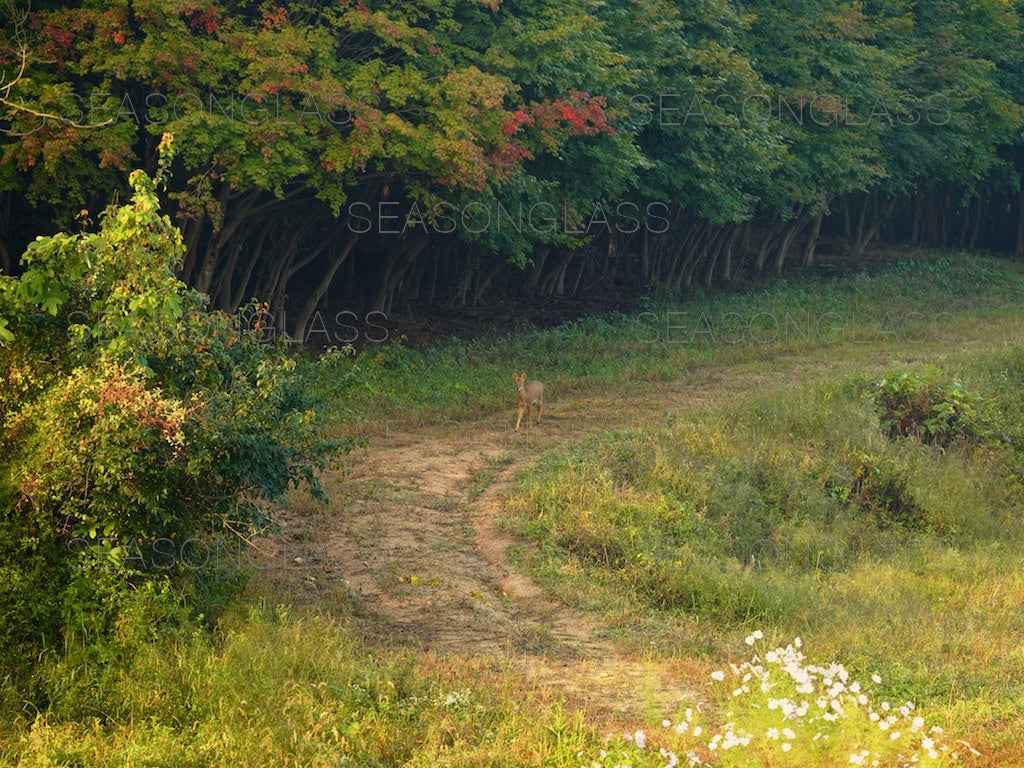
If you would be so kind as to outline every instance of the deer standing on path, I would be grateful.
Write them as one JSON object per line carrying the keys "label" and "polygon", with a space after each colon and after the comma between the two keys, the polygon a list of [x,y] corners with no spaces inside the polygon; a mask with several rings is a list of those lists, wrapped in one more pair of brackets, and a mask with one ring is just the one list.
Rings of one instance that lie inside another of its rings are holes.
{"label": "deer standing on path", "polygon": [[532,418],[533,406],[537,405],[537,413],[536,422],[539,427],[541,419],[543,391],[544,387],[541,382],[534,380],[527,381],[525,373],[517,375],[513,373],[513,379],[515,380],[518,403],[518,417],[515,429],[518,433],[524,410],[527,410],[528,424],[528,430],[532,430]]}

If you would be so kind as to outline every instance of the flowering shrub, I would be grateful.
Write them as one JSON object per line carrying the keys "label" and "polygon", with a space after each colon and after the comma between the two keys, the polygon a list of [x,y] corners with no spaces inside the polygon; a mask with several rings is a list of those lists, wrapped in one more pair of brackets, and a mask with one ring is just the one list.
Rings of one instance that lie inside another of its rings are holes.
{"label": "flowering shrub", "polygon": [[[946,742],[942,726],[928,724],[912,702],[894,704],[880,698],[871,688],[882,683],[880,676],[872,675],[870,685],[852,679],[842,664],[816,665],[808,662],[801,650],[801,641],[798,637],[789,645],[754,654],[750,661],[712,672],[710,686],[719,708],[713,720],[703,715],[699,707],[686,709],[675,723],[666,718],[659,729],[641,730],[608,739],[608,746],[586,766],[593,768],[637,766],[727,768],[746,766],[772,766],[802,768],[809,766],[948,766],[960,760],[964,753],[979,754],[966,742],[959,742],[959,750]],[[758,630],[746,638],[747,644],[755,648],[764,637]]]}

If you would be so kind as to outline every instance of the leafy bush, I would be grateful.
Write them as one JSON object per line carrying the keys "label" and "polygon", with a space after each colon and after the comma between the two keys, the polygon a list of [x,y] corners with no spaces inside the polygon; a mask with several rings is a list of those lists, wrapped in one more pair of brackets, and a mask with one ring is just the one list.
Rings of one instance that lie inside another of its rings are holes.
{"label": "leafy bush", "polygon": [[975,435],[979,429],[978,398],[969,392],[957,380],[948,386],[932,381],[926,381],[911,373],[903,371],[893,371],[874,384],[875,400],[879,408],[882,426],[890,438],[913,436],[926,445],[946,446],[956,438]]}
{"label": "leafy bush", "polygon": [[0,662],[30,657],[40,644],[59,640],[58,628],[74,609],[81,580],[99,579],[102,568],[123,567],[127,557],[157,540],[181,541],[219,530],[243,531],[261,522],[260,502],[279,499],[291,487],[302,485],[322,495],[315,473],[342,444],[323,437],[284,346],[267,343],[258,330],[263,307],[249,307],[248,318],[207,311],[206,297],[180,283],[173,270],[185,252],[181,234],[159,210],[157,191],[172,157],[171,136],[164,135],[156,181],[139,170],[130,175],[132,202],[106,210],[98,232],[36,238],[23,257],[25,270],[20,278],[0,277],[0,367],[7,381],[0,389],[0,582],[7,596],[0,612]]}

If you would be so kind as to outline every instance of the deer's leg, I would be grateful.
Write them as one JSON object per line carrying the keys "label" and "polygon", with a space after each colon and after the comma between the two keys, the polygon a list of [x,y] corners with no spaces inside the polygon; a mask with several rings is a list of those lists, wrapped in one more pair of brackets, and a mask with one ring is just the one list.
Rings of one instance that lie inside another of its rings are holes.
{"label": "deer's leg", "polygon": [[542,407],[542,401],[537,401],[537,424],[539,425],[541,421]]}
{"label": "deer's leg", "polygon": [[515,431],[519,432],[522,416],[524,412],[524,406],[521,402],[518,406],[518,417],[515,428]]}

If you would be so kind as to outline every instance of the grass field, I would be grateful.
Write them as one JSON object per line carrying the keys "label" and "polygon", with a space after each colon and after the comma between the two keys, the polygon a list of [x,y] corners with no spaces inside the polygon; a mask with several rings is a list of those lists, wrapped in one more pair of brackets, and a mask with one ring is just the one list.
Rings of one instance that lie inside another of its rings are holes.
{"label": "grass field", "polygon": [[1024,393],[1024,346],[1016,345],[923,372],[941,382],[961,381],[965,390],[979,395],[980,434],[953,440],[945,446],[923,445],[914,436],[890,438],[880,426],[868,377],[854,376],[750,396],[736,405],[687,414],[674,423],[597,435],[574,448],[550,454],[524,476],[512,502],[509,526],[535,544],[524,559],[538,579],[564,600],[597,613],[624,634],[667,655],[725,657],[743,635],[757,629],[778,643],[797,636],[827,658],[841,659],[860,680],[879,673],[889,698],[927,706],[959,735],[1009,750],[1004,759],[1024,761],[1024,671],[1022,651],[1024,576]]}
{"label": "grass field", "polygon": [[[954,752],[965,765],[1024,765],[1024,481],[1024,278],[1006,262],[974,256],[905,254],[867,274],[770,281],[756,289],[696,297],[681,308],[653,303],[641,315],[585,319],[560,328],[477,340],[449,340],[423,351],[388,345],[345,356],[309,382],[332,429],[370,434],[383,419],[464,423],[509,409],[513,368],[543,379],[556,412],[598,394],[629,427],[602,428],[600,414],[592,414],[575,440],[544,453],[530,452],[505,504],[504,525],[518,537],[517,561],[553,598],[582,612],[622,649],[635,649],[655,669],[692,671],[693,700],[624,729],[525,679],[509,660],[421,651],[362,639],[375,615],[337,600],[296,608],[257,580],[226,609],[199,621],[174,596],[140,591],[113,638],[78,637],[41,658],[32,693],[1,687],[0,764],[26,766],[659,766],[707,763],[716,766],[946,765]],[[708,406],[685,410],[659,407],[658,388],[714,370],[729,371],[729,382],[705,384]],[[890,431],[879,407],[887,393],[940,407],[906,437]],[[363,501],[354,487],[318,513],[315,535],[335,534]],[[790,379],[766,369],[788,355],[803,362]],[[465,488],[467,504],[484,494],[496,469]]]}
{"label": "grass field", "polygon": [[640,383],[676,380],[692,366],[759,360],[777,354],[820,349],[822,362],[829,360],[829,349],[843,348],[844,354],[868,354],[877,344],[894,345],[933,340],[944,333],[955,337],[961,323],[984,323],[1024,309],[1024,277],[1000,260],[968,255],[917,251],[888,257],[871,270],[842,275],[769,278],[733,291],[697,292],[683,305],[655,302],[630,314],[584,318],[546,331],[511,331],[506,336],[442,340],[427,349],[409,349],[398,343],[367,347],[358,357],[336,356],[337,365],[320,373],[324,417],[338,424],[379,424],[386,419],[405,419],[429,422],[464,421],[507,408],[512,368],[543,380],[549,393],[576,394],[611,387],[623,390]]}

